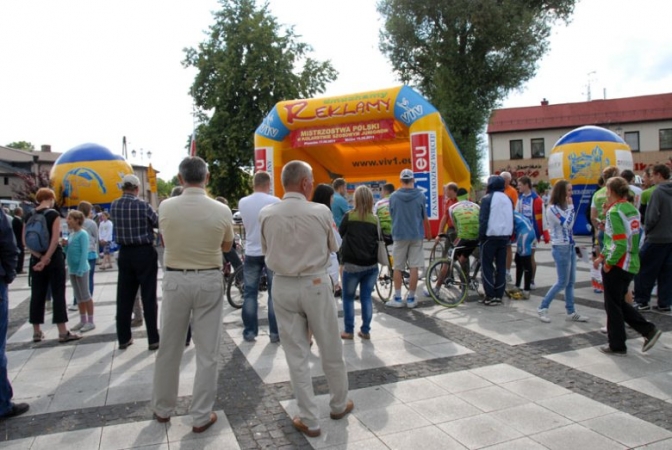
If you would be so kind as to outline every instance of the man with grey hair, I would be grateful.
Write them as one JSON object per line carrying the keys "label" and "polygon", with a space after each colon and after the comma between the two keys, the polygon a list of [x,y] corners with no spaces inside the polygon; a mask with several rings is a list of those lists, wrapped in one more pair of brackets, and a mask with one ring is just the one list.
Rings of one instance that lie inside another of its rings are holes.
{"label": "man with grey hair", "polygon": [[127,174],[122,179],[122,197],[113,201],[110,208],[110,216],[113,223],[117,242],[119,246],[117,293],[116,325],[119,349],[125,349],[133,343],[131,328],[131,318],[135,297],[139,287],[141,292],[149,349],[153,351],[159,349],[159,335],[157,327],[157,286],[158,258],[154,243],[154,229],[158,227],[158,215],[148,203],[138,198],[140,180],[134,174]]}
{"label": "man with grey hair", "polygon": [[233,222],[231,210],[227,206],[208,197],[205,188],[209,180],[209,175],[205,161],[198,157],[187,157],[180,163],[178,177],[183,188],[182,195],[164,200],[159,207],[159,223],[165,246],[164,262],[165,270],[162,287],[163,295],[161,318],[162,343],[156,358],[152,402],[155,419],[161,423],[168,422],[177,402],[180,365],[190,319],[197,357],[196,377],[194,381],[190,413],[193,419],[192,432],[202,433],[217,421],[217,415],[212,411],[216,397],[218,370],[217,366],[221,333],[224,286],[221,274],[222,262],[221,252],[230,250],[233,242]]}
{"label": "man with grey hair", "polygon": [[308,361],[310,350],[308,330],[312,331],[320,351],[322,367],[330,389],[330,418],[336,420],[345,417],[354,407],[354,403],[347,398],[348,382],[338,321],[338,317],[328,272],[330,253],[339,249],[332,227],[333,219],[329,208],[321,204],[307,201],[313,190],[313,175],[311,166],[301,161],[292,161],[283,166],[281,178],[285,194],[281,202],[264,207],[259,214],[262,250],[266,257],[266,264],[275,273],[272,289],[273,301],[282,345],[289,368],[291,382],[297,401],[300,414],[292,419],[294,427],[311,438],[320,436],[319,410],[315,402],[311,376]]}

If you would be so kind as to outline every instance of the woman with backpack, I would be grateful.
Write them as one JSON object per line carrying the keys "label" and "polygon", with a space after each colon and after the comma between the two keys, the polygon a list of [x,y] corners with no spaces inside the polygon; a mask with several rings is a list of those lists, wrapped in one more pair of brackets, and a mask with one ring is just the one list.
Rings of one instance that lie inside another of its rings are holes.
{"label": "woman with backpack", "polygon": [[54,192],[48,188],[40,188],[36,194],[36,201],[39,203],[32,215],[27,220],[25,230],[25,241],[30,253],[29,274],[31,281],[31,291],[29,321],[33,326],[33,342],[41,342],[45,336],[41,329],[41,325],[44,321],[47,292],[50,286],[53,302],[53,322],[57,325],[60,343],[81,339],[81,336],[70,332],[65,325],[68,320],[65,295],[66,287],[65,255],[59,243],[61,220],[59,213],[53,209],[55,198]]}

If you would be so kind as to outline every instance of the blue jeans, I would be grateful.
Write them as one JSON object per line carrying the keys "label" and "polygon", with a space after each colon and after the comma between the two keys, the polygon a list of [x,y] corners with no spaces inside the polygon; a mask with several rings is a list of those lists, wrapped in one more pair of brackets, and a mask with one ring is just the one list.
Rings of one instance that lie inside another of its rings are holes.
{"label": "blue jeans", "polygon": [[7,367],[6,346],[8,327],[9,314],[8,305],[8,295],[7,284],[0,280],[0,416],[6,415],[11,411],[13,404],[11,400],[13,396],[13,391],[8,378]]}
{"label": "blue jeans", "polygon": [[279,338],[277,323],[273,306],[271,293],[273,273],[266,265],[264,256],[251,256],[246,256],[243,264],[244,284],[244,300],[242,310],[242,317],[244,326],[243,337],[247,340],[251,340],[258,336],[258,288],[263,269],[266,268],[268,283],[268,310],[269,332],[270,338],[272,342],[276,342]]}
{"label": "blue jeans", "polygon": [[575,312],[574,303],[574,289],[576,270],[576,255],[573,243],[569,245],[554,245],[552,248],[552,254],[556,267],[558,279],[552,287],[548,291],[541,304],[540,309],[548,309],[556,294],[563,289],[565,290],[565,305],[567,314],[572,314]]}
{"label": "blue jeans", "polygon": [[378,266],[363,271],[353,272],[343,271],[343,283],[342,292],[345,332],[353,335],[354,327],[354,298],[358,284],[360,287],[360,296],[362,319],[362,325],[360,329],[362,333],[367,334],[370,332],[370,325],[372,318],[372,294],[378,275]]}
{"label": "blue jeans", "polygon": [[[480,254],[482,270],[482,277],[483,285],[486,297],[502,299],[506,285],[506,250],[509,239],[501,238],[487,238],[480,246]],[[496,273],[493,265],[496,266]]]}

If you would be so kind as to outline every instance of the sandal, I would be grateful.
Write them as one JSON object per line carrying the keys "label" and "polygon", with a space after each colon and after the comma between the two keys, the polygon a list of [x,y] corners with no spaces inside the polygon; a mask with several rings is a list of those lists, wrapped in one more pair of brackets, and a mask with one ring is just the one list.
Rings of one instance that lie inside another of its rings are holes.
{"label": "sandal", "polygon": [[45,338],[45,334],[41,331],[37,332],[35,332],[33,336],[33,342],[36,343],[43,341]]}
{"label": "sandal", "polygon": [[77,334],[72,333],[69,331],[64,335],[59,335],[59,342],[62,343],[73,341],[81,339],[82,336]]}

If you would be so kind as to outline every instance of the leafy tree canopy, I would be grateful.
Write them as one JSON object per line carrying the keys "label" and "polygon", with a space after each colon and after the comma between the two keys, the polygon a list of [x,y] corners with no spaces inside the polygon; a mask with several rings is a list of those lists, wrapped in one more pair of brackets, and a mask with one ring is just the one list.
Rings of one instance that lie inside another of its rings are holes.
{"label": "leafy tree canopy", "polygon": [[441,113],[472,171],[472,180],[480,176],[478,162],[482,146],[478,136],[482,131],[493,109],[497,107],[509,92],[519,88],[535,74],[537,62],[548,49],[548,39],[552,25],[557,21],[568,22],[577,0],[381,0],[377,6],[385,22],[381,32],[380,49],[390,60],[394,69],[404,83],[416,86]]}
{"label": "leafy tree canopy", "polygon": [[168,198],[172,190],[175,185],[170,181],[166,181],[160,178],[157,178],[157,192],[159,198]]}
{"label": "leafy tree canopy", "polygon": [[6,145],[6,147],[22,150],[34,151],[35,149],[34,145],[32,143],[25,141],[19,141],[15,142],[12,142]]}
{"label": "leafy tree canopy", "polygon": [[255,0],[220,0],[221,9],[213,13],[215,23],[209,28],[209,38],[194,48],[185,49],[184,67],[195,67],[198,71],[191,88],[191,94],[198,109],[197,116],[201,123],[197,128],[197,154],[208,161],[211,174],[210,190],[216,195],[224,196],[235,201],[249,192],[249,168],[253,167],[254,145],[254,132],[278,101],[299,98],[308,98],[324,91],[326,84],[334,80],[337,74],[329,61],[321,62],[308,57],[312,49],[308,44],[300,42],[292,27],[282,28],[269,12],[267,3],[258,8]]}

